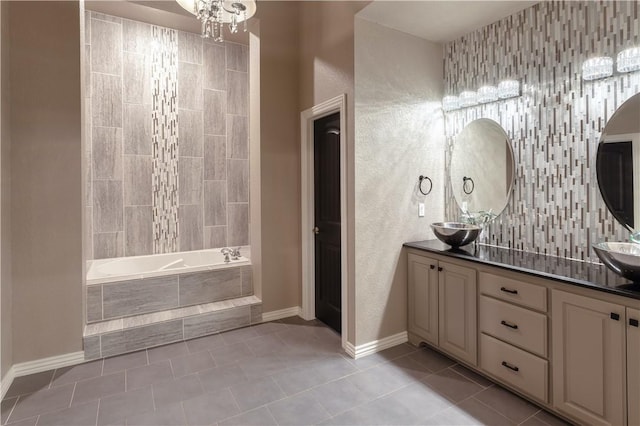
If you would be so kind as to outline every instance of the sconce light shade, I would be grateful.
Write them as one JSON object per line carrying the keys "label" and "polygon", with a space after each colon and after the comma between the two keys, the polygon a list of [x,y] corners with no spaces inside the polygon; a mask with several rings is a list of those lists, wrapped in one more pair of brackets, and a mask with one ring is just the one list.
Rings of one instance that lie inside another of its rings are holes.
{"label": "sconce light shade", "polygon": [[636,71],[640,70],[640,47],[635,47],[624,50],[617,55],[617,71],[622,73]]}
{"label": "sconce light shade", "polygon": [[480,104],[486,103],[493,102],[498,100],[498,89],[494,86],[483,86],[478,89],[478,94],[477,99]]}
{"label": "sconce light shade", "polygon": [[609,57],[596,57],[587,60],[583,63],[582,68],[582,79],[589,81],[608,77],[613,74],[613,59]]}
{"label": "sconce light shade", "polygon": [[497,92],[500,99],[505,99],[513,97],[516,97],[520,95],[520,84],[518,80],[505,80],[499,83]]}
{"label": "sconce light shade", "polygon": [[456,110],[460,108],[460,102],[458,97],[454,96],[445,96],[442,100],[442,107],[445,112]]}
{"label": "sconce light shade", "polygon": [[465,91],[461,93],[459,97],[460,101],[460,106],[463,107],[468,107],[473,106],[478,104],[478,97],[476,92],[470,91]]}

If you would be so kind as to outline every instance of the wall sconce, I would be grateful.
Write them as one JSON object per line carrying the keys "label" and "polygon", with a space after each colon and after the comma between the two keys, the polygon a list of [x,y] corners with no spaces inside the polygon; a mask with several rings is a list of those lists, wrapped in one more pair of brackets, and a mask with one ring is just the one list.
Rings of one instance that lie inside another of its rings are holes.
{"label": "wall sconce", "polygon": [[519,81],[515,80],[505,80],[500,82],[498,86],[498,95],[500,99],[505,99],[520,96],[520,85]]}
{"label": "wall sconce", "polygon": [[589,81],[608,77],[613,75],[613,59],[609,57],[597,57],[586,60],[583,64],[582,67],[582,78],[587,81]]}
{"label": "wall sconce", "polygon": [[478,97],[476,92],[472,91],[465,91],[460,94],[459,98],[461,107],[467,107],[474,106],[478,104]]}
{"label": "wall sconce", "polygon": [[624,50],[618,54],[616,59],[617,67],[617,71],[621,73],[631,72],[640,70],[640,47],[635,47]]}
{"label": "wall sconce", "polygon": [[477,98],[478,102],[482,104],[497,101],[498,99],[498,89],[493,86],[483,86],[478,89],[478,94]]}
{"label": "wall sconce", "polygon": [[442,107],[445,112],[447,112],[455,110],[460,109],[460,105],[459,98],[455,96],[445,96],[442,100]]}
{"label": "wall sconce", "polygon": [[442,108],[444,112],[448,112],[464,108],[497,101],[504,99],[520,96],[520,82],[517,80],[505,80],[499,83],[497,87],[488,85],[480,87],[477,92],[471,91],[463,91],[458,97],[454,96],[445,96],[442,100]]}

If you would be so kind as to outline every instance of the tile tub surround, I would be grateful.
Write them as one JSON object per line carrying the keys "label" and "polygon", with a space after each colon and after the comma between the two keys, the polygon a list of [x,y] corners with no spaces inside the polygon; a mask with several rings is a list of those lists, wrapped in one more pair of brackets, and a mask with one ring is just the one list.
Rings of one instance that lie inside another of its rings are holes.
{"label": "tile tub surround", "polygon": [[178,273],[162,276],[87,285],[87,323],[167,310],[170,309],[215,302],[253,295],[253,290],[251,266],[239,266],[220,269],[194,272]]}
{"label": "tile tub surround", "polygon": [[[125,353],[259,323],[262,319],[262,303],[253,293],[252,267],[247,259],[228,264],[198,264],[204,261],[216,261],[211,255],[223,256],[217,251],[213,253],[206,251],[147,256],[141,259],[131,258],[92,261],[88,276],[93,278],[87,281],[87,324],[83,330],[85,359],[93,359]],[[177,270],[158,270],[146,272],[145,266],[171,265],[177,261],[197,266],[188,267]],[[130,274],[123,276],[109,276],[104,274],[118,271]],[[142,278],[128,279],[133,271]]]}
{"label": "tile tub surround", "polygon": [[[602,240],[625,241],[629,236],[608,211],[598,190],[595,163],[598,142],[607,120],[622,103],[640,90],[640,72],[616,74],[610,78],[588,82],[582,80],[581,65],[588,57],[605,55],[612,57],[625,48],[640,45],[640,18],[636,1],[551,1],[542,2],[444,45],[445,94],[458,94],[464,90],[476,90],[485,84],[494,85],[505,79],[518,79],[523,87],[521,97],[445,113],[445,129],[449,147],[445,164],[449,162],[454,136],[473,120],[484,116],[500,123],[511,139],[516,160],[514,192],[504,213],[483,232],[479,240],[484,243],[561,257],[598,261],[590,246]],[[445,200],[447,219],[459,219],[459,210],[447,184]]]}
{"label": "tile tub surround", "polygon": [[86,363],[18,378],[14,382],[2,403],[1,423],[86,425],[121,424],[137,425],[148,424],[197,425],[215,423],[222,425],[353,424],[413,424],[562,425],[566,423],[432,350],[403,344],[358,360],[349,359],[340,348],[340,337],[318,322],[307,322],[294,317],[288,319]]}
{"label": "tile tub surround", "polygon": [[84,331],[83,343],[86,360],[94,359],[122,354],[222,332],[260,323],[262,319],[262,302],[256,296],[247,296],[223,301],[167,310],[88,324]]}
{"label": "tile tub surround", "polygon": [[87,259],[96,259],[193,250],[217,247],[245,245],[249,244],[248,203],[249,146],[248,141],[248,46],[229,42],[217,43],[201,39],[198,35],[88,11],[85,16],[86,28],[86,55],[87,153],[87,213],[90,220]]}

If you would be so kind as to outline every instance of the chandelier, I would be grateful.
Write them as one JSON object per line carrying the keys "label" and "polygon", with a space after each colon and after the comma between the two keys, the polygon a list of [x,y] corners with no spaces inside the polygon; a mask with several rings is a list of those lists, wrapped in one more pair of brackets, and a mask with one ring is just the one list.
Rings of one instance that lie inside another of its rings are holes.
{"label": "chandelier", "polygon": [[201,23],[202,27],[201,34],[203,38],[212,38],[218,42],[224,41],[223,30],[223,25],[227,23],[230,32],[235,34],[238,30],[238,24],[243,23],[244,31],[247,32],[247,20],[255,14],[256,10],[256,4],[255,0],[176,0],[179,5],[189,12],[195,15]]}

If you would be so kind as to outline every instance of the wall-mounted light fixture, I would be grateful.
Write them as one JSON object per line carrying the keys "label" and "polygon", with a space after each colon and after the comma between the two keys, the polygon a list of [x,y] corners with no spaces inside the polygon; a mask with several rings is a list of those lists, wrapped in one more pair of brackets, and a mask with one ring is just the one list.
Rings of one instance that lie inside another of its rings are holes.
{"label": "wall-mounted light fixture", "polygon": [[589,81],[608,77],[613,75],[613,59],[609,57],[595,57],[587,60],[583,63],[582,68],[582,79]]}
{"label": "wall-mounted light fixture", "polygon": [[617,67],[617,71],[621,73],[631,72],[640,70],[640,47],[633,47],[622,51],[618,54],[616,59]]}
{"label": "wall-mounted light fixture", "polygon": [[477,95],[478,94],[477,98],[478,102],[482,104],[497,101],[498,99],[498,89],[494,86],[483,86],[478,89]]}
{"label": "wall-mounted light fixture", "polygon": [[467,107],[474,106],[478,104],[478,100],[477,93],[473,91],[464,91],[459,95],[460,105],[462,107]]}
{"label": "wall-mounted light fixture", "polygon": [[498,101],[504,99],[520,96],[520,82],[517,80],[505,80],[499,83],[497,87],[488,85],[480,87],[477,92],[471,91],[464,91],[458,96],[445,96],[442,100],[442,108],[444,112],[448,112],[464,108]]}
{"label": "wall-mounted light fixture", "polygon": [[498,95],[500,99],[505,99],[520,96],[520,85],[519,81],[515,80],[505,80],[500,82],[498,86]]}
{"label": "wall-mounted light fixture", "polygon": [[460,102],[458,97],[454,96],[445,96],[442,100],[442,107],[445,112],[447,112],[455,110],[460,109]]}

